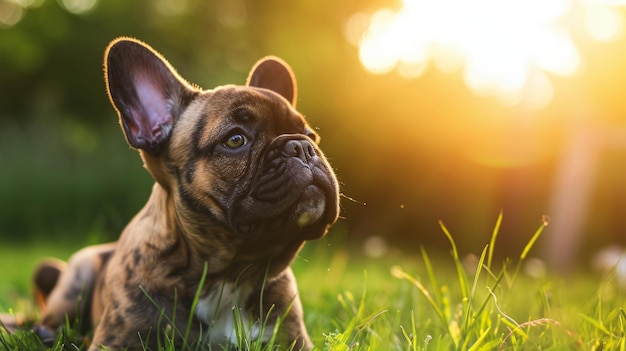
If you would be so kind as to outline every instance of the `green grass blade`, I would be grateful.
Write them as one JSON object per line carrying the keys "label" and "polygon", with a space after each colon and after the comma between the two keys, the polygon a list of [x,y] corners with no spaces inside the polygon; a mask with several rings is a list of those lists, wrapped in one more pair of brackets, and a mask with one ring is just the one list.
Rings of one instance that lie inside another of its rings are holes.
{"label": "green grass blade", "polygon": [[194,299],[191,306],[190,311],[188,318],[185,332],[183,340],[183,345],[188,345],[188,340],[191,330],[192,325],[195,318],[195,313],[206,279],[208,272],[208,262],[205,262],[204,264],[202,276],[195,294]]}
{"label": "green grass blade", "polygon": [[442,310],[426,288],[424,287],[422,283],[407,273],[403,271],[401,267],[397,266],[393,266],[391,270],[392,275],[397,278],[406,280],[413,284],[421,293],[426,299],[429,303],[435,312],[437,316],[447,332],[452,338],[453,334],[450,328],[450,324]]}
{"label": "green grass blade", "polygon": [[492,267],[492,263],[493,253],[494,253],[496,240],[501,226],[503,216],[503,212],[501,210],[497,219],[496,224],[492,233],[492,234],[489,246],[489,250],[487,258],[487,266],[491,271]]}
{"label": "green grass blade", "polygon": [[480,276],[487,251],[488,247],[486,246],[483,250],[480,257],[474,277],[471,289],[466,311],[465,312],[463,332],[462,334],[466,336],[466,332],[470,329],[470,324],[472,312],[472,303],[475,295],[476,289],[478,282]]}
{"label": "green grass blade", "polygon": [[479,337],[469,349],[466,350],[471,351],[475,351],[479,349],[480,348],[483,341],[486,338],[490,331],[490,328],[487,328]]}
{"label": "green grass blade", "polygon": [[512,282],[515,281],[521,267],[528,254],[543,231],[546,226],[548,225],[548,221],[546,215],[542,219],[542,223],[531,238],[524,248],[520,256],[520,259],[518,263],[514,273],[511,279]]}
{"label": "green grass blade", "polygon": [[443,324],[447,326],[448,322],[443,312],[439,307],[437,303],[432,297],[428,290],[424,287],[422,283],[410,275],[408,273],[404,272],[402,268],[398,266],[394,266],[391,270],[392,275],[397,278],[406,280],[413,284],[422,294],[427,300]]}
{"label": "green grass blade", "polygon": [[[500,272],[495,281],[492,285],[491,287],[487,287],[487,288],[490,292],[495,291],[505,274],[504,275],[504,270]],[[486,307],[491,298],[490,294],[484,299],[482,304],[479,309],[477,309],[476,313],[477,315],[481,315]]]}
{"label": "green grass blade", "polygon": [[506,324],[514,326],[514,327],[519,329],[521,327],[520,326],[513,318],[509,316],[501,310],[498,304],[497,297],[494,292],[490,289],[488,289],[494,301],[494,304],[499,314],[503,317],[504,317],[504,320]]}
{"label": "green grass blade", "polygon": [[596,320],[586,315],[581,313],[582,314],[579,314],[583,319],[593,326],[593,327],[607,336],[614,337],[613,333],[606,328],[601,321]]}
{"label": "green grass blade", "polygon": [[448,239],[451,245],[452,249],[452,253],[457,272],[459,282],[463,298],[466,305],[469,296],[468,280],[464,270],[463,265],[460,259],[456,244],[452,236],[448,230],[445,226],[442,221],[439,221],[439,225]]}
{"label": "green grass blade", "polygon": [[402,332],[405,339],[409,344],[409,350],[417,350],[418,345],[417,340],[417,329],[415,321],[415,315],[414,311],[411,311],[411,332],[410,336],[402,326],[400,326]]}
{"label": "green grass blade", "polygon": [[424,262],[431,286],[433,291],[434,299],[438,305],[442,305],[443,297],[441,293],[441,289],[439,284],[434,270],[428,255],[426,251],[422,245],[420,248],[423,262]]}
{"label": "green grass blade", "polygon": [[525,247],[520,256],[520,260],[522,260],[523,261],[526,257],[528,253],[532,248],[544,229],[548,224],[547,220],[543,219],[542,223]]}
{"label": "green grass blade", "polygon": [[[168,316],[165,309],[160,304],[155,301],[147,290],[141,285],[139,285],[139,289],[141,290],[144,295],[159,312],[159,321],[158,325],[159,325],[157,332],[157,340],[161,340],[160,335],[161,330],[160,326],[162,321],[165,320],[167,324],[175,325],[174,320]],[[174,327],[172,331],[178,333],[180,337],[183,337],[182,333]],[[176,289],[175,292],[176,294]]]}

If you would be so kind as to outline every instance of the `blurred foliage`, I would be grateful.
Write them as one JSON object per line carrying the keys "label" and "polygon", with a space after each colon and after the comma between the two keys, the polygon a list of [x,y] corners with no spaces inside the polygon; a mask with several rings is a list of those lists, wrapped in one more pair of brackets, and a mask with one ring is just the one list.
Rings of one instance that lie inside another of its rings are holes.
{"label": "blurred foliage", "polygon": [[20,241],[36,239],[51,241],[75,237],[83,242],[95,242],[114,239],[133,213],[139,209],[149,194],[151,177],[141,168],[141,160],[129,151],[123,139],[109,138],[118,132],[110,127],[91,128],[68,119],[52,125],[35,125],[25,128],[13,123],[5,123],[1,132],[0,147],[3,151],[0,155],[1,165],[10,167],[10,171],[3,170],[0,174],[0,189],[2,196],[0,203],[0,234],[3,240],[11,239]]}
{"label": "blurred foliage", "polygon": [[[431,69],[418,79],[408,81],[394,74],[379,76],[367,74],[359,62],[357,49],[349,44],[344,33],[348,19],[357,12],[369,13],[381,7],[396,7],[400,1],[368,0],[323,1],[185,0],[0,0],[0,238],[5,241],[76,237],[86,241],[113,240],[144,203],[152,182],[135,152],[125,144],[103,84],[102,60],[105,47],[116,36],[131,36],[143,40],[162,53],[185,78],[207,89],[225,83],[243,83],[251,65],[263,54],[279,55],[292,65],[299,83],[299,108],[322,135],[322,146],[336,169],[343,186],[343,224],[353,238],[383,235],[396,245],[406,247],[418,244],[446,244],[438,233],[437,219],[444,220],[452,230],[469,233],[457,242],[468,251],[480,252],[482,239],[489,237],[492,223],[502,209],[508,219],[500,234],[508,249],[518,251],[523,244],[522,234],[533,230],[548,209],[558,159],[564,148],[564,123],[578,108],[571,93],[588,81],[582,76],[556,81],[557,91],[551,108],[535,113],[501,105],[492,99],[474,96],[464,85],[459,74],[446,75]],[[612,233],[623,224],[618,194],[626,194],[614,175],[626,170],[621,155],[603,157],[587,229],[593,228],[595,248],[617,237]],[[617,87],[626,73],[608,74],[603,65],[593,81],[602,83],[605,90]],[[616,49],[608,45],[587,59],[591,68]],[[588,96],[603,108],[616,99],[614,94]],[[612,118],[622,110],[611,110],[606,119]]]}
{"label": "blurred foliage", "polygon": [[[112,240],[147,198],[152,182],[135,152],[129,151],[116,124],[116,116],[107,98],[103,80],[102,62],[104,47],[117,36],[137,37],[155,47],[176,66],[184,77],[206,88],[228,83],[242,83],[250,67],[262,55],[275,53],[290,61],[298,73],[304,106],[320,99],[313,95],[317,88],[305,83],[317,74],[311,63],[331,64],[339,53],[325,46],[341,43],[342,22],[349,13],[350,5],[331,13],[313,1],[290,4],[277,1],[220,0],[216,1],[187,0],[129,1],[116,0],[97,2],[92,0],[64,1],[39,0],[33,1],[0,0],[0,70],[0,165],[0,236],[5,240],[28,240],[93,234],[89,241]],[[291,46],[294,38],[301,42],[304,37],[309,38],[303,47]],[[303,55],[312,59],[294,60]],[[310,71],[301,74],[305,67]]]}

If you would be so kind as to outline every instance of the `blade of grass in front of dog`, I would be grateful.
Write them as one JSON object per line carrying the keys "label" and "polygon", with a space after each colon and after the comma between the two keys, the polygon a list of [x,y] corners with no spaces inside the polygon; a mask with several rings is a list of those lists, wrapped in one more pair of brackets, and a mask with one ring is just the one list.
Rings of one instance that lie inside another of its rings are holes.
{"label": "blade of grass in front of dog", "polygon": [[[267,329],[271,315],[271,314],[275,307],[273,304],[268,310],[264,318],[260,317],[259,320],[260,325],[258,338],[255,341],[259,348],[263,347],[264,342],[263,338]],[[293,299],[285,312],[281,318],[281,316],[277,317],[272,332],[270,339],[265,343],[265,347],[268,349],[272,349],[272,345],[276,344],[276,338],[279,332],[284,316],[286,316],[291,307],[293,303]]]}
{"label": "blade of grass in front of dog", "polygon": [[184,345],[188,346],[188,340],[191,329],[195,315],[195,311],[199,302],[200,298],[206,279],[208,272],[208,262],[204,263],[203,271],[198,287],[194,296],[194,299],[191,306],[188,318],[185,332],[183,340]]}
{"label": "blade of grass in front of dog", "polygon": [[[263,337],[265,333],[267,325],[269,322],[269,318],[273,309],[275,305],[272,305],[266,313],[264,310],[264,295],[269,275],[269,271],[271,262],[267,263],[266,268],[259,298],[259,320],[260,326],[259,335],[255,343],[261,348],[263,344]],[[281,322],[280,316],[275,322],[274,329],[272,335],[270,339],[267,343],[267,346],[272,345],[276,342],[277,328]],[[293,299],[289,306],[285,312],[285,316],[291,308],[293,301]]]}
{"label": "blade of grass in front of dog", "polygon": [[232,307],[233,324],[234,330],[237,342],[237,348],[240,349],[248,350],[250,349],[246,335],[245,330],[246,329],[243,324],[243,320],[240,309],[236,305]]}
{"label": "blade of grass in front of dog", "polygon": [[[159,320],[157,330],[157,342],[160,343],[161,337],[160,338],[161,330],[160,326],[164,319],[170,326],[175,326],[174,320],[171,319],[167,314],[165,309],[156,302],[145,288],[141,285],[139,285],[139,288],[146,297],[151,303],[159,312]],[[184,337],[181,331],[174,327],[172,329],[173,336],[172,334],[172,340],[174,340],[174,334],[178,334],[179,337]],[[159,349],[163,346],[159,345]],[[176,295],[176,288],[175,293]]]}
{"label": "blade of grass in front of dog", "polygon": [[262,319],[264,315],[263,306],[264,308],[264,302],[263,304],[264,298],[265,288],[268,280],[269,274],[269,270],[271,262],[270,260],[266,266],[266,270],[265,270],[263,282],[259,298],[259,307],[260,311],[259,313]]}
{"label": "blade of grass in front of dog", "polygon": [[[278,316],[274,324],[272,336],[271,337],[267,344],[272,345],[276,344],[276,339],[280,332],[283,321],[287,319],[287,316],[291,309],[295,301],[295,296],[281,316]],[[270,319],[271,314],[275,307],[275,305],[272,305],[264,318],[260,335],[261,340],[269,321],[269,317]],[[291,350],[295,348],[296,340],[294,340],[287,350]]]}
{"label": "blade of grass in front of dog", "polygon": [[[169,340],[167,334],[164,329],[165,342],[167,342],[171,345],[175,345],[176,336],[175,334],[180,332],[176,326],[176,322],[178,302],[178,290],[175,286],[174,289],[174,299],[172,315],[171,319],[172,321],[171,328],[170,333],[171,331],[171,336],[169,336]],[[186,339],[183,339],[183,342],[186,342]],[[186,344],[182,345],[186,346]]]}

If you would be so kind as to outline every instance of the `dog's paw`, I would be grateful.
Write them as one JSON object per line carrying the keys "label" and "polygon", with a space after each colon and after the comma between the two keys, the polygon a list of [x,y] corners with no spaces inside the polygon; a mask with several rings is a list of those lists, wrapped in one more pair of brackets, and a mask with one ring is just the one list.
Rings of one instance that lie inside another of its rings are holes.
{"label": "dog's paw", "polygon": [[33,332],[38,335],[42,343],[45,347],[50,348],[55,345],[54,344],[57,336],[56,332],[45,326],[41,325],[35,325],[33,328]]}

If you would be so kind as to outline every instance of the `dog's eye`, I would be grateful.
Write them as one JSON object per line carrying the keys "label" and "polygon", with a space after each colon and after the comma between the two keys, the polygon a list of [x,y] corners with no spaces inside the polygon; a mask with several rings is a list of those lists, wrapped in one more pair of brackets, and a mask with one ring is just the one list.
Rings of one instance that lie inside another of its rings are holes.
{"label": "dog's eye", "polygon": [[235,134],[230,135],[226,141],[224,142],[224,146],[231,149],[235,149],[245,145],[246,141],[246,140],[245,136],[239,133],[235,133]]}

